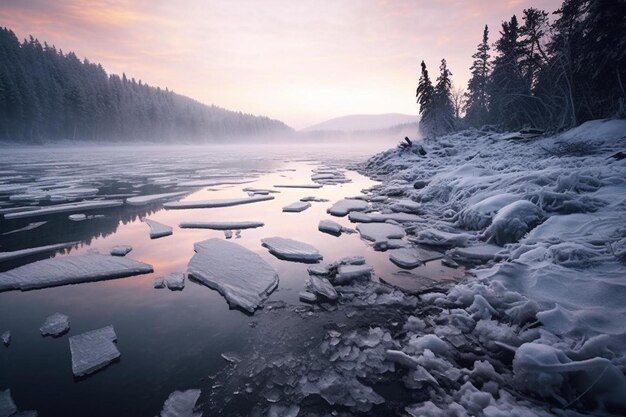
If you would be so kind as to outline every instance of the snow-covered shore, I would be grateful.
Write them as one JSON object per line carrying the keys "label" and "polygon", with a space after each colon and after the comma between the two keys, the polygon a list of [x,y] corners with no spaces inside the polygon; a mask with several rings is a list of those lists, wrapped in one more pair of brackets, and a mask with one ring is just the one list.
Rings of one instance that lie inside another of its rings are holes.
{"label": "snow-covered shore", "polygon": [[432,386],[434,397],[405,408],[411,416],[432,416],[577,415],[574,411],[596,415],[626,415],[626,303],[626,161],[620,153],[626,150],[626,120],[593,121],[557,136],[533,137],[471,130],[423,142],[427,155],[407,149],[392,149],[377,155],[361,166],[359,171],[383,183],[365,192],[374,209],[383,213],[397,211],[398,204],[407,199],[419,204],[420,221],[402,224],[418,243],[447,248],[447,256],[470,267],[469,276],[446,293],[433,292],[420,295],[420,301],[438,308],[426,319],[412,316],[404,325],[406,332],[399,341],[399,348],[387,350],[387,358],[410,370],[404,385]]}

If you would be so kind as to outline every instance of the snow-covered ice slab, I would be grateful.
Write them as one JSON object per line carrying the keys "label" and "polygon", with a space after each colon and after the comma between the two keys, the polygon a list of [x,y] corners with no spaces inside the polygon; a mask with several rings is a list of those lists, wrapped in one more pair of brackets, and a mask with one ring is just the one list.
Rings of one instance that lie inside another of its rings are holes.
{"label": "snow-covered ice slab", "polygon": [[42,336],[47,336],[49,335],[55,337],[62,335],[70,329],[69,317],[60,313],[56,313],[48,317],[47,317],[44,323],[40,329]]}
{"label": "snow-covered ice slab", "polygon": [[322,257],[317,249],[306,243],[287,238],[277,237],[270,237],[261,240],[263,245],[268,248],[271,253],[280,259],[301,262],[317,262],[322,259]]}
{"label": "snow-covered ice slab", "polygon": [[181,209],[204,208],[209,208],[226,207],[238,205],[247,204],[271,200],[273,200],[275,196],[265,195],[257,195],[255,196],[238,198],[228,199],[218,199],[194,201],[172,202],[165,203],[163,206],[169,209]]}
{"label": "snow-covered ice slab", "polygon": [[517,242],[522,237],[540,223],[543,219],[545,215],[541,208],[529,201],[525,200],[519,200],[502,207],[493,218],[492,223],[484,233],[485,237],[499,245],[503,246],[504,244]]}
{"label": "snow-covered ice slab", "polygon": [[74,376],[82,376],[90,374],[105,367],[121,355],[115,344],[117,338],[113,326],[110,325],[103,328],[94,330],[70,337],[69,340],[72,363],[72,369]]}
{"label": "snow-covered ice slab", "polygon": [[110,254],[113,256],[124,256],[128,254],[128,253],[132,251],[132,246],[128,245],[118,245],[111,248]]}
{"label": "snow-covered ice slab", "polygon": [[174,192],[170,193],[166,193],[146,195],[127,198],[126,203],[130,205],[144,205],[168,199],[184,196],[188,192]]}
{"label": "snow-covered ice slab", "polygon": [[368,209],[369,205],[366,201],[357,199],[342,199],[333,204],[327,211],[329,214],[337,216],[342,217],[346,215],[352,211],[363,211]]}
{"label": "snow-covered ice slab", "polygon": [[280,185],[275,185],[272,187],[279,188],[293,188],[312,189],[316,189],[321,188],[324,186],[321,184],[278,184]]}
{"label": "snow-covered ice slab", "polygon": [[181,222],[179,225],[180,228],[196,228],[218,230],[234,230],[254,228],[263,227],[265,223],[257,221],[233,221],[219,222],[211,221],[207,222],[197,221],[189,221],[185,222]]}
{"label": "snow-covered ice slab", "polygon": [[12,219],[32,217],[67,212],[92,210],[115,207],[121,206],[125,203],[120,200],[103,200],[99,201],[83,201],[81,202],[64,204],[40,208],[36,210],[31,210],[4,214],[5,219]]}
{"label": "snow-covered ice slab", "polygon": [[68,216],[68,218],[69,220],[77,222],[86,220],[87,219],[87,215],[80,213],[76,213],[78,214],[72,214]]}
{"label": "snow-covered ice slab", "polygon": [[149,226],[150,230],[150,235],[151,239],[154,239],[166,236],[172,235],[173,231],[172,227],[163,224],[149,219],[143,219],[143,222]]}
{"label": "snow-covered ice slab", "polygon": [[364,223],[357,226],[357,230],[364,239],[375,242],[386,241],[390,239],[400,239],[405,236],[405,232],[403,228],[389,223]]}
{"label": "snow-covered ice slab", "polygon": [[194,412],[194,408],[197,401],[201,394],[201,390],[197,389],[192,389],[184,391],[175,391],[171,393],[165,402],[160,415],[162,417],[202,417],[203,412]]}
{"label": "snow-covered ice slab", "polygon": [[283,207],[282,210],[284,212],[301,212],[312,206],[309,202],[298,201]]}
{"label": "snow-covered ice slab", "polygon": [[4,272],[0,272],[0,291],[20,289],[26,290],[70,284],[125,277],[153,272],[152,266],[126,257],[117,257],[92,253],[82,255],[66,256],[43,260],[32,263]]}
{"label": "snow-covered ice slab", "polygon": [[27,225],[27,226],[6,232],[5,232],[1,235],[9,235],[21,232],[28,231],[35,229],[47,223],[46,221],[42,221],[40,222],[34,222]]}
{"label": "snow-covered ice slab", "polygon": [[67,242],[63,243],[43,246],[38,247],[19,250],[6,252],[0,252],[0,262],[4,262],[16,259],[22,257],[30,256],[38,254],[51,252],[63,249],[69,248],[79,243],[80,242]]}
{"label": "snow-covered ice slab", "polygon": [[318,226],[318,230],[322,231],[323,232],[335,235],[340,235],[343,229],[343,227],[339,224],[331,220],[321,220]]}
{"label": "snow-covered ice slab", "polygon": [[220,239],[215,238],[194,244],[194,248],[196,252],[190,260],[187,271],[189,276],[220,292],[226,299],[231,306],[240,308],[251,313],[260,306],[263,301],[278,285],[278,273],[257,254],[237,244]]}
{"label": "snow-covered ice slab", "polygon": [[7,390],[0,391],[0,417],[6,417],[13,416],[17,412],[17,408],[13,400],[9,389],[5,389]]}
{"label": "snow-covered ice slab", "polygon": [[302,198],[301,197],[300,201],[307,202],[327,202],[330,201],[324,198],[313,196],[307,196]]}

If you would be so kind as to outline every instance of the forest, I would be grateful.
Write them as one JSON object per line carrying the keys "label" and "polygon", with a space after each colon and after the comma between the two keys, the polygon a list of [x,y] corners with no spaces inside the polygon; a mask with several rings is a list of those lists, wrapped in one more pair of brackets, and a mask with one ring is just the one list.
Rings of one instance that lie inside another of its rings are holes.
{"label": "forest", "polygon": [[502,23],[498,38],[493,46],[495,53],[492,59],[489,38],[489,27],[485,26],[482,38],[474,55],[467,90],[463,93],[452,87],[451,73],[444,58],[441,62],[439,76],[432,82],[425,63],[421,62],[421,75],[416,93],[421,115],[420,128],[425,136],[435,136],[470,127],[490,125],[501,130],[512,130],[530,128],[552,131],[560,131],[577,126],[588,120],[626,116],[626,0],[565,0],[551,18],[548,12],[534,8],[524,9],[520,23],[516,15]]}
{"label": "forest", "polygon": [[217,142],[248,137],[267,137],[292,132],[291,128],[279,121],[228,110],[215,106],[208,106],[168,90],[150,86],[125,75],[107,74],[101,65],[79,59],[73,52],[67,53],[31,37],[21,42],[9,28],[0,28],[0,141],[28,144],[57,141],[87,141],[96,142],[145,141],[163,143],[188,142]]}

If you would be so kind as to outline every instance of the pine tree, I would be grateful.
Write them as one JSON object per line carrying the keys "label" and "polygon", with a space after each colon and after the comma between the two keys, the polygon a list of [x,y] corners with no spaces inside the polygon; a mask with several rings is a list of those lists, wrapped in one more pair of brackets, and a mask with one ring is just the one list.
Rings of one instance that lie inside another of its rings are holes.
{"label": "pine tree", "polygon": [[420,130],[424,136],[429,136],[432,134],[432,130],[434,123],[434,110],[433,106],[434,92],[434,88],[428,73],[425,62],[421,61],[421,74],[416,92],[417,102],[419,105],[420,120],[419,125]]}
{"label": "pine tree", "polygon": [[452,74],[447,67],[446,59],[442,59],[440,67],[440,74],[435,85],[433,98],[434,118],[434,133],[436,136],[445,134],[451,132],[455,129],[455,114],[454,107],[451,95],[452,84],[451,79]]}
{"label": "pine tree", "polygon": [[488,26],[485,25],[482,42],[478,45],[477,52],[471,57],[475,59],[471,67],[471,77],[468,83],[468,88],[466,94],[466,105],[467,109],[466,114],[466,120],[472,126],[481,126],[488,121],[488,106],[489,98],[487,89],[491,67],[489,50],[490,48],[488,39],[489,31]]}

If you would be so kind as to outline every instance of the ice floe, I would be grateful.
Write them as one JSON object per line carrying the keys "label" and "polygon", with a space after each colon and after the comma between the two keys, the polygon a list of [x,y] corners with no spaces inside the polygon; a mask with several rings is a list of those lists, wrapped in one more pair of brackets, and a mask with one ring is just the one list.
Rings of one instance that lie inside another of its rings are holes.
{"label": "ice floe", "polygon": [[419,216],[414,214],[408,213],[370,213],[356,212],[352,211],[354,212],[350,212],[348,217],[351,222],[360,223],[385,222],[390,220],[395,221],[400,223],[411,222],[417,222],[423,219]]}
{"label": "ice floe", "polygon": [[318,230],[322,231],[323,232],[335,235],[340,235],[343,230],[343,226],[331,220],[321,220],[318,226]]}
{"label": "ice floe", "polygon": [[423,260],[419,256],[418,252],[410,248],[402,248],[396,249],[390,251],[389,259],[394,263],[402,268],[411,269],[423,264]]}
{"label": "ice floe", "polygon": [[0,391],[0,417],[8,417],[13,416],[17,412],[17,408],[11,396],[11,393],[9,389],[4,390]]}
{"label": "ice floe", "polygon": [[275,196],[267,195],[258,195],[256,196],[252,196],[239,198],[207,200],[172,202],[164,203],[163,207],[170,209],[182,209],[205,208],[209,208],[226,207],[238,205],[255,203],[264,201],[273,200]]}
{"label": "ice floe", "polygon": [[172,291],[176,290],[181,291],[185,288],[185,278],[184,273],[180,272],[173,272],[164,277],[163,280],[168,289],[172,290]]}
{"label": "ice floe", "polygon": [[272,187],[279,188],[294,188],[311,189],[315,189],[322,188],[323,184],[278,184],[280,185],[275,185]]}
{"label": "ice floe", "polygon": [[72,214],[68,216],[68,219],[72,221],[78,222],[82,221],[87,220],[87,215],[80,213],[76,213],[78,214]]}
{"label": "ice floe", "polygon": [[92,210],[108,208],[122,206],[124,203],[120,200],[97,200],[95,201],[85,201],[44,207],[33,210],[30,209],[26,211],[15,212],[4,214],[5,219],[14,219],[32,217],[66,212]]}
{"label": "ice floe", "polygon": [[145,218],[143,221],[145,223],[149,226],[150,230],[150,239],[154,239],[171,235],[173,234],[173,230],[171,226],[168,226],[150,219]]}
{"label": "ice floe", "polygon": [[132,246],[128,245],[117,245],[113,247],[112,246],[110,253],[113,256],[124,256],[128,254],[128,253],[132,251]]}
{"label": "ice floe", "polygon": [[406,234],[404,228],[388,223],[363,223],[358,225],[356,229],[360,234],[362,238],[379,244],[383,243],[388,244],[390,240],[402,239]]}
{"label": "ice floe", "polygon": [[67,243],[62,243],[43,246],[13,251],[5,252],[0,252],[0,262],[4,262],[16,259],[23,257],[46,253],[54,252],[60,250],[70,248],[78,244],[80,242],[65,242]]}
{"label": "ice floe", "polygon": [[369,203],[363,200],[355,199],[342,199],[333,204],[333,205],[326,211],[332,215],[340,217],[347,215],[350,211],[366,211],[369,207]]}
{"label": "ice floe", "polygon": [[4,331],[0,336],[0,338],[5,346],[9,346],[11,342],[11,332],[9,331]]}
{"label": "ice floe", "polygon": [[305,210],[312,206],[309,202],[297,201],[299,202],[295,202],[283,207],[282,210],[284,212],[300,212]]}
{"label": "ice floe", "polygon": [[183,196],[187,194],[187,192],[174,192],[170,193],[166,193],[146,195],[131,197],[126,199],[126,203],[130,205],[144,205],[165,200]]}
{"label": "ice floe", "polygon": [[278,273],[257,254],[237,244],[218,239],[210,239],[194,244],[195,253],[189,262],[187,272],[189,276],[218,291],[224,296],[231,306],[240,308],[252,314],[261,305],[263,301],[278,286]]}
{"label": "ice floe", "polygon": [[106,327],[86,332],[69,338],[73,374],[77,377],[90,374],[105,367],[121,355],[114,342],[118,339],[112,326],[106,326]]}
{"label": "ice floe", "polygon": [[202,417],[203,412],[197,411],[193,411],[201,394],[201,390],[197,389],[191,389],[184,391],[175,391],[170,394],[164,404],[160,416],[163,417]]}
{"label": "ice floe", "polygon": [[67,332],[70,328],[69,317],[60,313],[56,313],[48,317],[47,317],[44,323],[40,329],[42,336],[49,336],[57,337]]}
{"label": "ice floe", "polygon": [[257,221],[230,221],[220,222],[186,221],[179,224],[179,228],[201,228],[217,230],[233,230],[254,228],[263,227],[265,223]]}
{"label": "ice floe", "polygon": [[43,260],[32,263],[4,272],[0,272],[0,291],[20,289],[25,290],[109,279],[125,277],[152,272],[152,267],[147,264],[124,257],[118,257],[91,253],[83,255],[65,256]]}
{"label": "ice floe", "polygon": [[2,233],[2,235],[9,235],[21,232],[33,230],[47,223],[46,221],[42,221],[40,222],[36,222],[30,223],[26,226],[6,232]]}
{"label": "ice floe", "polygon": [[317,262],[322,259],[322,257],[317,249],[309,244],[291,239],[279,237],[270,237],[261,240],[263,246],[267,247],[272,254],[281,259],[300,262]]}

